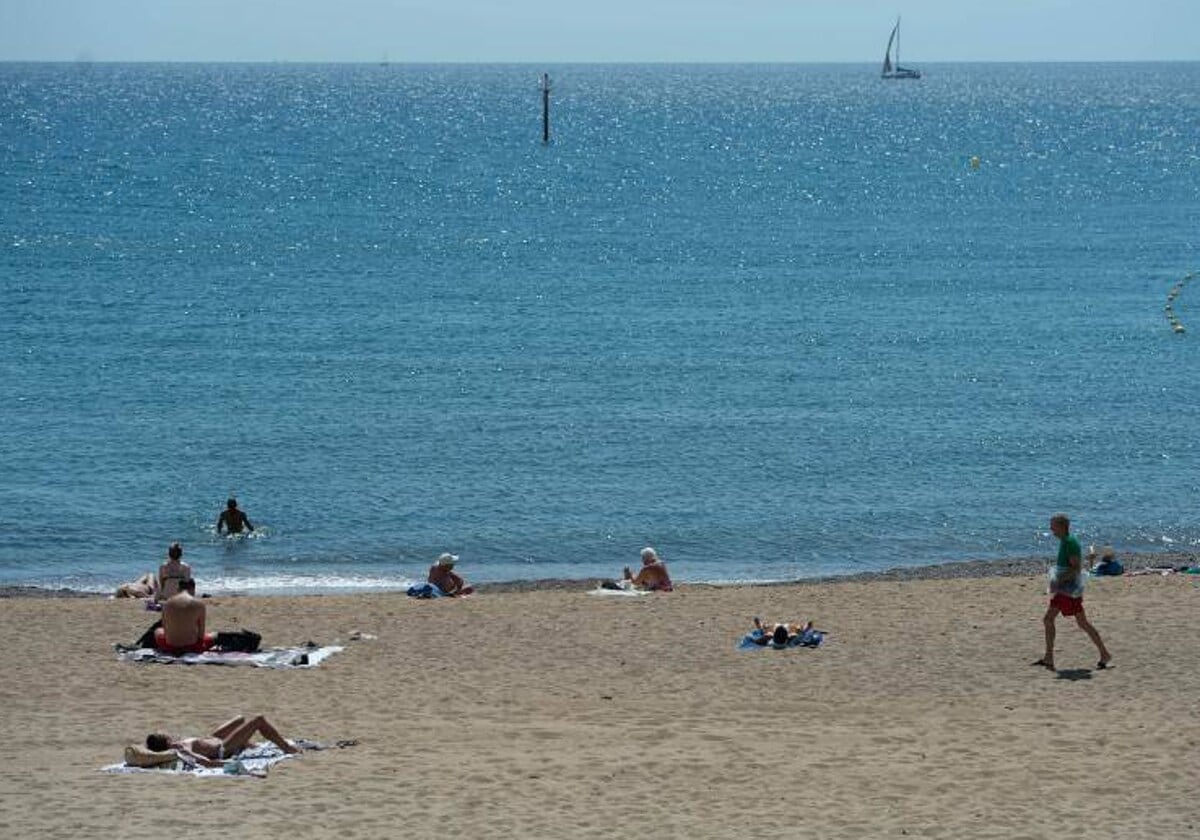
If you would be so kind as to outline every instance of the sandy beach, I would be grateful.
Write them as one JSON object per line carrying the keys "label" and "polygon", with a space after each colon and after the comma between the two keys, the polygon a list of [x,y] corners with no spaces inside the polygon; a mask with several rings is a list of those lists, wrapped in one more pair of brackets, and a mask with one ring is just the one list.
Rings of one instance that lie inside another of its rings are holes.
{"label": "sandy beach", "polygon": [[[1058,674],[1028,664],[1041,654],[1045,576],[1025,573],[722,588],[684,586],[674,593],[637,598],[594,598],[576,586],[487,589],[465,600],[416,601],[399,593],[347,596],[213,598],[209,627],[257,629],[267,644],[340,643],[346,648],[316,669],[291,671],[128,664],[116,660],[112,643],[135,639],[154,617],[139,602],[57,597],[0,599],[3,634],[0,733],[0,837],[601,837],[1026,838],[1187,837],[1200,830],[1200,669],[1195,665],[1200,576],[1128,576],[1091,583],[1087,611],[1114,654],[1114,668],[1097,672],[1095,650],[1073,621],[1059,619]],[[274,768],[264,781],[98,773],[152,729],[199,735],[238,712],[264,712],[289,737],[359,740],[356,747],[315,752]],[[819,650],[737,650],[735,646],[753,617],[812,620],[831,635]]]}

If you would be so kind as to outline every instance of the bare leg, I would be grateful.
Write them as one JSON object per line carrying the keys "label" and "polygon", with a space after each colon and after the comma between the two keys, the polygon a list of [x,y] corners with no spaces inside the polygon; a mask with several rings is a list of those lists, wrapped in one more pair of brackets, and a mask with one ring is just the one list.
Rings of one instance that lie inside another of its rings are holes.
{"label": "bare leg", "polygon": [[293,754],[299,752],[297,748],[291,745],[263,716],[259,715],[243,723],[223,739],[226,756],[235,755],[247,746],[252,737],[256,734],[260,734],[269,740],[286,753]]}
{"label": "bare leg", "polygon": [[1075,616],[1078,626],[1085,631],[1096,646],[1100,655],[1100,663],[1105,666],[1112,659],[1111,655],[1105,646],[1099,633],[1089,621],[1084,613],[1080,612]]}
{"label": "bare leg", "polygon": [[239,726],[244,722],[245,717],[240,715],[223,724],[212,733],[213,737],[223,740]]}
{"label": "bare leg", "polygon": [[1040,662],[1034,664],[1041,664],[1050,669],[1054,670],[1054,647],[1056,635],[1055,621],[1060,611],[1057,607],[1049,607],[1043,618],[1045,641],[1045,652]]}

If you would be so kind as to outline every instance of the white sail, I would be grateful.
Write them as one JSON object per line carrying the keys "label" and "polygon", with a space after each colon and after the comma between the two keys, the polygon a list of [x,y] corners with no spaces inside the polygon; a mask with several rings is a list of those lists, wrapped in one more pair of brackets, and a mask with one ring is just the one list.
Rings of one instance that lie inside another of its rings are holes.
{"label": "white sail", "polygon": [[899,18],[890,35],[885,52],[885,56],[883,64],[883,73],[886,74],[892,71],[891,51],[899,29]]}
{"label": "white sail", "polygon": [[[919,70],[903,67],[900,63],[900,40],[899,35],[900,21],[898,17],[887,43],[881,75],[883,79],[919,79],[921,75]],[[893,45],[895,49],[895,59],[893,64]]]}

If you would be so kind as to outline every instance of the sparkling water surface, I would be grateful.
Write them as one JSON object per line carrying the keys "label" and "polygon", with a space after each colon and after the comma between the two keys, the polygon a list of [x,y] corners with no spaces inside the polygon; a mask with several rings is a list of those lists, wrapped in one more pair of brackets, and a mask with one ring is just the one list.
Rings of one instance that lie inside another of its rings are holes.
{"label": "sparkling water surface", "polygon": [[[454,551],[471,581],[616,575],[651,543],[683,581],[770,580],[968,559],[1053,553],[1045,521],[1057,509],[1073,514],[1082,539],[1140,551],[1197,546],[1200,283],[1183,285],[1172,311],[1190,332],[1174,333],[1164,311],[1170,289],[1200,267],[1200,64],[930,65],[919,82],[884,82],[866,65],[501,66],[0,64],[0,582],[105,589],[154,567],[177,539],[208,590],[293,591],[393,588],[420,577],[437,552]],[[250,539],[219,539],[212,523],[231,493],[260,528]],[[552,144],[541,144],[540,72],[552,73]]]}

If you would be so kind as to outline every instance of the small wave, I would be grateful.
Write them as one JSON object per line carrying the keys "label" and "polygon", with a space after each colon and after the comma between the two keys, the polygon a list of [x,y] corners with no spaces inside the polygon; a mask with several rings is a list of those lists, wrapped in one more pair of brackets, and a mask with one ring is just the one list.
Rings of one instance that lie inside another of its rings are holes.
{"label": "small wave", "polygon": [[214,578],[203,587],[206,594],[229,594],[242,593],[265,594],[324,594],[399,591],[406,589],[418,581],[405,577],[380,577],[359,575],[283,574],[249,576],[227,576]]}

